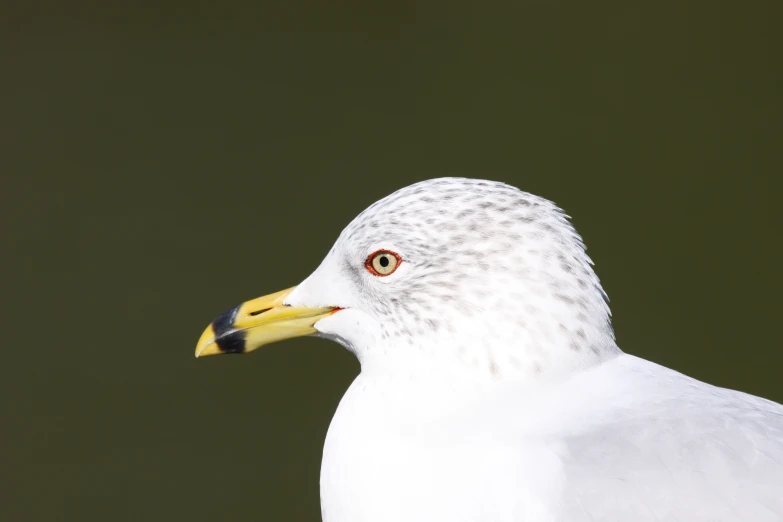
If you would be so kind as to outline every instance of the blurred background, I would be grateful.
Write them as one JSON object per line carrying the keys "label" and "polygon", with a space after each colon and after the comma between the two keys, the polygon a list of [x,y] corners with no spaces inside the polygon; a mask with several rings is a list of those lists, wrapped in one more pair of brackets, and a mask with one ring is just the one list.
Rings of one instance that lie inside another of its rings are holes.
{"label": "blurred background", "polygon": [[573,217],[611,299],[619,345],[625,350],[716,384],[782,401],[780,321],[781,185],[783,123],[781,2],[599,2],[528,0],[504,3],[220,2],[93,3],[57,2],[4,4],[0,21],[0,225],[2,233],[2,312],[0,518],[7,520],[147,521],[319,520],[318,482],[322,441],[337,403],[359,368],[352,356],[335,344],[312,338],[289,341],[246,356],[193,359],[194,344],[209,320],[240,301],[297,284],[315,268],[343,227],[367,205],[397,189],[425,178],[456,175],[501,180],[556,201]]}

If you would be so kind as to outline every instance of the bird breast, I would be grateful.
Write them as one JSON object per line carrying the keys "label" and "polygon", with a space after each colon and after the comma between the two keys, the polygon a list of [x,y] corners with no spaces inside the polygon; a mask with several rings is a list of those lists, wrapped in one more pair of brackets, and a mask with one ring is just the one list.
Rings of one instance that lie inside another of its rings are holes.
{"label": "bird breast", "polygon": [[360,375],[345,394],[331,423],[325,443],[321,474],[321,499],[323,520],[327,522],[394,521],[420,522],[492,520],[496,522],[527,520],[546,521],[552,519],[545,508],[557,494],[559,461],[556,451],[545,442],[522,444],[497,437],[496,429],[464,424],[464,415],[455,414],[463,397],[422,390],[414,383],[408,387],[380,379],[373,379]]}

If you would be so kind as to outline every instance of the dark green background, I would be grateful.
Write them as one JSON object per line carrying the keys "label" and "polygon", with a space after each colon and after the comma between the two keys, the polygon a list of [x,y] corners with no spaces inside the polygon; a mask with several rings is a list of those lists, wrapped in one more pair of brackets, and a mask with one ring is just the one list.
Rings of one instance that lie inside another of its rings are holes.
{"label": "dark green background", "polygon": [[780,2],[606,2],[525,0],[511,4],[371,2],[339,3],[173,3],[82,5],[68,2],[3,6],[0,18],[0,166],[2,177],[2,311],[0,517],[4,520],[301,520],[318,521],[318,476],[323,438],[334,409],[359,366],[340,346],[316,339],[293,340],[244,357],[192,358],[195,341],[212,317],[243,300],[296,284],[315,268],[343,227],[365,206],[407,183],[452,174],[501,180],[554,200],[573,216],[611,298],[619,344],[623,349],[717,384],[783,401],[780,330],[781,143],[783,118]]}

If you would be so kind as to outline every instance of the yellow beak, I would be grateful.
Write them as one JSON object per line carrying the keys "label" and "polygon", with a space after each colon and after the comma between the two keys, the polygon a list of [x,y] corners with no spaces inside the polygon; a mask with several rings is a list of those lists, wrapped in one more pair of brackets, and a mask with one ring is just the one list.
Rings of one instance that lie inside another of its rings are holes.
{"label": "yellow beak", "polygon": [[196,357],[228,353],[247,353],[267,344],[287,339],[317,333],[313,325],[318,321],[333,312],[335,308],[320,308],[294,307],[283,305],[283,301],[296,287],[245,302],[218,316],[205,330],[198,341],[195,353]]}

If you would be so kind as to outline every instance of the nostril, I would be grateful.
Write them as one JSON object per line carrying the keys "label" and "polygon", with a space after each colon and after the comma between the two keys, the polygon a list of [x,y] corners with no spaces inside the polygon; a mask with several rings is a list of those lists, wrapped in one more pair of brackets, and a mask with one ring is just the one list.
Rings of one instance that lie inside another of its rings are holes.
{"label": "nostril", "polygon": [[271,308],[267,308],[265,309],[254,311],[249,313],[250,316],[255,316],[268,311],[272,309]]}

